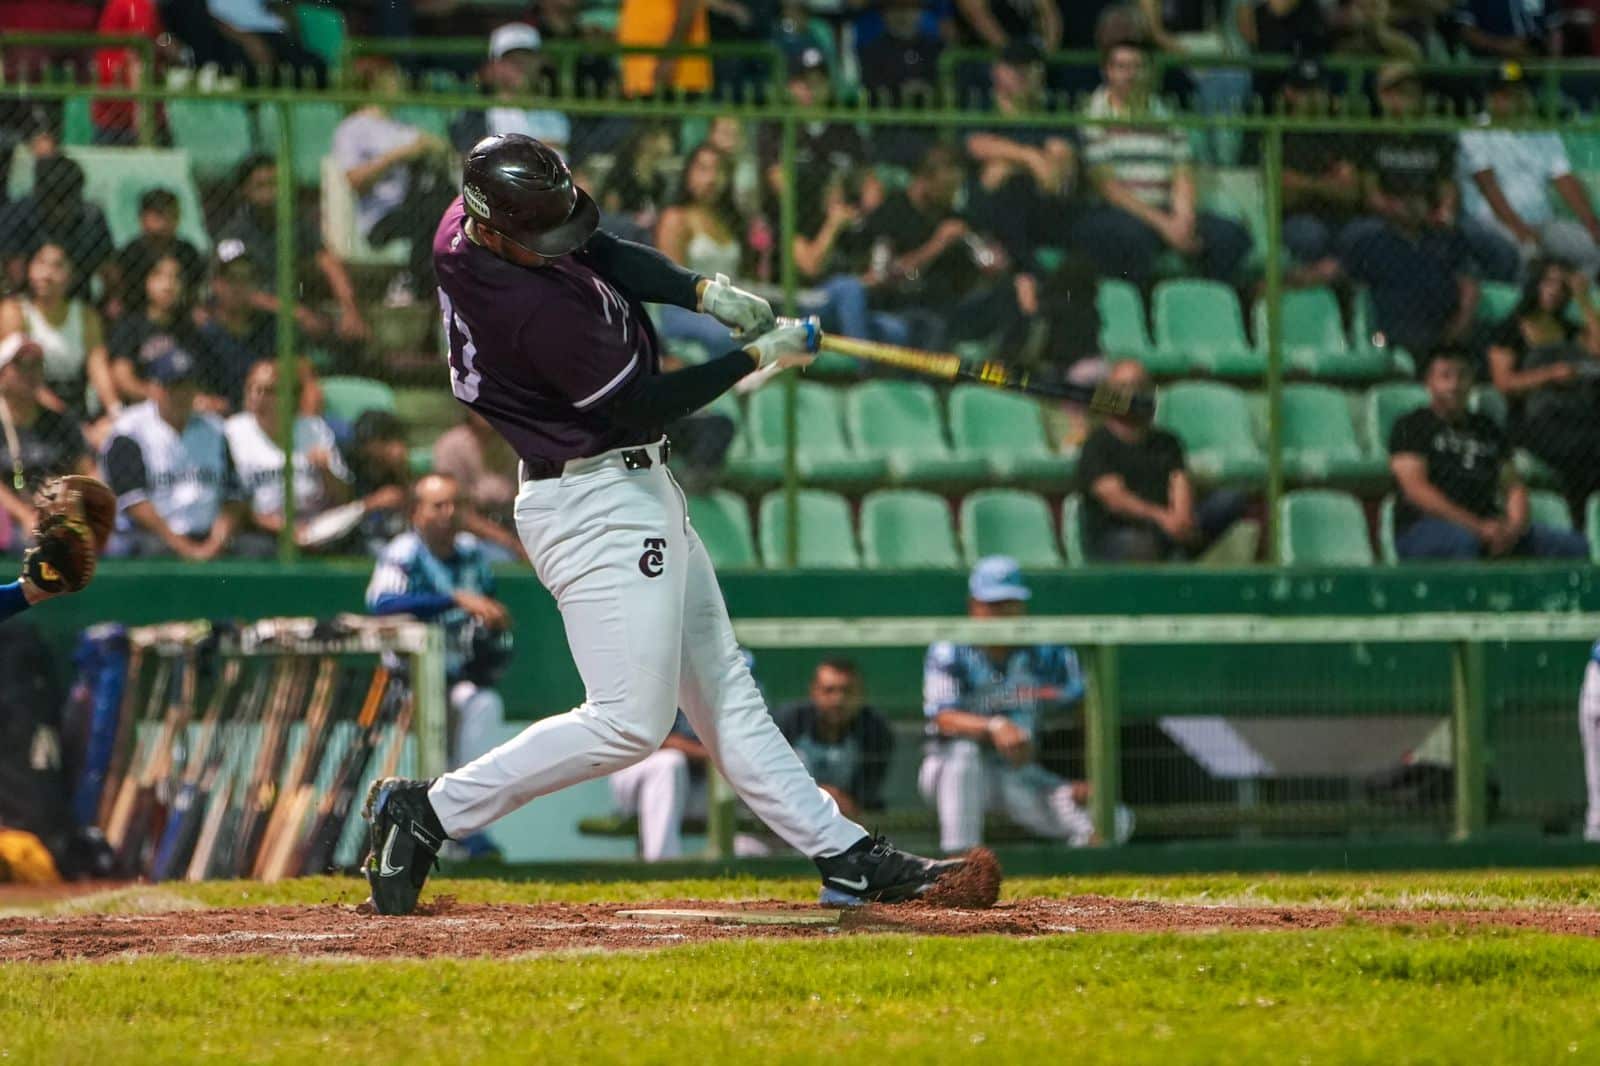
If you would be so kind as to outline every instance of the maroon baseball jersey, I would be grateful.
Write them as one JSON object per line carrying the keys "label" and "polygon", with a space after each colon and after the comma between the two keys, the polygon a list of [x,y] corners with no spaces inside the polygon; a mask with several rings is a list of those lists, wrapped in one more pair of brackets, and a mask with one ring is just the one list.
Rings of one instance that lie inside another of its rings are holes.
{"label": "maroon baseball jersey", "polygon": [[607,416],[608,401],[638,375],[659,372],[659,352],[655,334],[645,311],[576,255],[563,256],[535,269],[509,263],[470,241],[464,231],[465,212],[459,196],[445,212],[434,238],[434,257],[448,345],[451,388],[457,398],[487,418],[523,459],[535,465],[554,464],[656,439],[661,430],[622,427]]}

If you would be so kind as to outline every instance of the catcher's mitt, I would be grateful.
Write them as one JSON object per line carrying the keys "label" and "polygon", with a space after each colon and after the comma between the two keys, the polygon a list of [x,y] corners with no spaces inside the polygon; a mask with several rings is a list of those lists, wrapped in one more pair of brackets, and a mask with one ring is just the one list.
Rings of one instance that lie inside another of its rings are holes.
{"label": "catcher's mitt", "polygon": [[74,475],[52,480],[39,490],[35,502],[41,517],[32,535],[33,545],[23,557],[22,579],[47,597],[79,591],[87,586],[94,575],[98,554],[109,537],[116,513],[115,497],[107,486],[93,478]]}
{"label": "catcher's mitt", "polygon": [[41,516],[41,526],[49,516],[61,514],[73,515],[84,521],[92,532],[96,551],[103,551],[113,530],[117,514],[117,503],[115,495],[107,485],[95,478],[81,475],[68,475],[53,479],[41,486],[36,494],[34,503]]}

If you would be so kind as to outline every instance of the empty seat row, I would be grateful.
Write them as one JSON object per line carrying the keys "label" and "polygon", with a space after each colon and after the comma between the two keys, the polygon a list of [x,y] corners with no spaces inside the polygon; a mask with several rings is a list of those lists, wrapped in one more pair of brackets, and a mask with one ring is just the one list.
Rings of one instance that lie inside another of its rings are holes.
{"label": "empty seat row", "polygon": [[[1155,375],[1168,378],[1198,372],[1227,377],[1260,377],[1266,372],[1268,324],[1266,301],[1257,301],[1253,309],[1254,342],[1250,341],[1235,290],[1220,282],[1176,278],[1156,284],[1149,318],[1137,286],[1117,280],[1101,281],[1097,291],[1097,307],[1101,320],[1101,345],[1105,355],[1138,359]],[[1393,350],[1373,346],[1369,333],[1358,324],[1347,332],[1333,291],[1317,287],[1283,293],[1280,316],[1281,344],[1288,371],[1329,380],[1374,380],[1397,373]],[[1153,322],[1153,339],[1145,323]]]}
{"label": "empty seat row", "polygon": [[[796,384],[796,460],[801,478],[809,484],[861,488],[884,483],[972,485],[1001,481],[1064,486],[1075,472],[1075,455],[1052,450],[1039,404],[1026,397],[973,386],[959,386],[950,393],[948,427],[936,390],[917,382],[868,381],[844,390],[804,380]],[[737,481],[758,485],[775,483],[783,477],[787,436],[785,389],[774,387],[754,392],[744,412],[732,397],[724,397],[710,409],[733,419],[738,430],[728,463],[728,476]]]}
{"label": "empty seat row", "polygon": [[[959,534],[945,498],[920,490],[882,490],[867,494],[861,502],[859,539],[849,503],[841,494],[806,488],[797,494],[797,564],[800,568],[959,569],[989,554],[1009,554],[1027,567],[1044,569],[1063,565],[1063,552],[1049,504],[1038,494],[1008,489],[981,490],[964,497],[959,508]],[[786,567],[789,521],[787,498],[781,490],[768,493],[757,506],[759,534],[753,532],[746,500],[732,492],[721,490],[688,498],[690,517],[716,566],[732,568],[764,566],[777,569]],[[1069,511],[1063,526],[1075,526],[1075,508]]]}

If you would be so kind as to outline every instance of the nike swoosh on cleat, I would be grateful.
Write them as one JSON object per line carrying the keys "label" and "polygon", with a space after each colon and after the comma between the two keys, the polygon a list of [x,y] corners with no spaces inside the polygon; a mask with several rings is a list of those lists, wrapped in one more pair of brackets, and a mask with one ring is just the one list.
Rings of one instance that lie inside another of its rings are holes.
{"label": "nike swoosh on cleat", "polygon": [[379,872],[381,877],[391,877],[404,872],[404,867],[395,867],[390,864],[390,853],[398,835],[399,827],[396,825],[391,827],[382,852],[380,856],[380,865]]}
{"label": "nike swoosh on cleat", "polygon": [[867,888],[868,880],[863,874],[859,879],[854,881],[847,879],[836,877],[829,877],[828,880],[845,888],[856,891],[861,891]]}

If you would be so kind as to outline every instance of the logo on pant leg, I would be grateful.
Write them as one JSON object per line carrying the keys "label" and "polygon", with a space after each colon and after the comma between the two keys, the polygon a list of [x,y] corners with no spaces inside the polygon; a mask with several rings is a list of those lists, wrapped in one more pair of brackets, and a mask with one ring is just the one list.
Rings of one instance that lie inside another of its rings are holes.
{"label": "logo on pant leg", "polygon": [[643,543],[646,550],[641,556],[638,565],[640,570],[646,577],[653,578],[660,576],[664,568],[664,552],[667,542],[665,538],[646,538]]}

